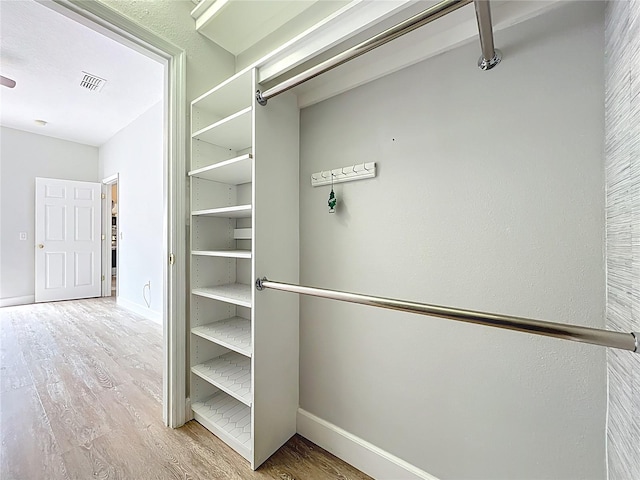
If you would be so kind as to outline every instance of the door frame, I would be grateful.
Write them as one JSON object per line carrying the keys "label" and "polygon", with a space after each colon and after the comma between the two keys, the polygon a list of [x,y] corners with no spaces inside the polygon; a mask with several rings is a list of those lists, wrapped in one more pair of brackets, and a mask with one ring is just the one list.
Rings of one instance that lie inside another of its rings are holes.
{"label": "door frame", "polygon": [[[103,193],[102,208],[102,217],[101,222],[104,239],[102,246],[102,272],[103,278],[101,292],[102,297],[112,297],[111,286],[112,254],[111,253],[111,237],[112,225],[111,220],[112,216],[111,212],[112,192],[111,188],[114,184],[119,186],[119,172],[101,180]],[[116,268],[119,267],[119,244],[117,240],[116,255]],[[119,289],[118,290],[119,275],[116,275],[116,296],[118,295]]]}
{"label": "door frame", "polygon": [[[98,1],[68,0],[36,0],[42,4],[149,57],[166,62],[166,68],[164,104],[165,109],[164,136],[164,178],[163,195],[166,214],[164,221],[164,248],[166,260],[163,267],[164,298],[163,311],[163,420],[166,425],[174,428],[183,425],[187,419],[186,384],[186,230],[186,183],[185,179],[186,153],[186,55],[184,50],[164,39],[103,3]],[[169,258],[175,259],[170,265]]]}

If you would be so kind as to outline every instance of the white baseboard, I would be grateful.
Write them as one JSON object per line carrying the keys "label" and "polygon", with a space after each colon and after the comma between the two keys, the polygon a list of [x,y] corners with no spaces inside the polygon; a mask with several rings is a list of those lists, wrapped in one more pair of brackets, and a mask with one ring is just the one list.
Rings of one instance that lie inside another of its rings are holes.
{"label": "white baseboard", "polygon": [[15,306],[35,303],[35,295],[29,295],[25,296],[16,297],[0,298],[0,307]]}
{"label": "white baseboard", "polygon": [[376,479],[383,480],[438,480],[437,478],[399,458],[352,434],[300,408],[297,414],[297,432],[304,437],[350,464]]}
{"label": "white baseboard", "polygon": [[135,303],[129,300],[117,297],[117,304],[122,307],[127,309],[148,319],[162,325],[163,323],[162,313],[150,309]]}

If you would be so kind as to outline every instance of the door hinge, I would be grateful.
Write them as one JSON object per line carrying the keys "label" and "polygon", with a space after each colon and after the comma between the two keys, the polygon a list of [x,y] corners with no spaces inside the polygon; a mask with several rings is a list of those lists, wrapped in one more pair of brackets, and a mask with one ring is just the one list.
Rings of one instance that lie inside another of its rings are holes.
{"label": "door hinge", "polygon": [[169,263],[170,265],[174,265],[175,261],[175,257],[173,253],[170,253],[169,256]]}
{"label": "door hinge", "polygon": [[105,275],[102,275],[102,278],[101,278],[103,282],[105,279]]}
{"label": "door hinge", "polygon": [[101,199],[106,199],[106,194],[104,193],[101,194]]}
{"label": "door hinge", "polygon": [[101,235],[101,240],[105,240],[106,238],[104,234]]}

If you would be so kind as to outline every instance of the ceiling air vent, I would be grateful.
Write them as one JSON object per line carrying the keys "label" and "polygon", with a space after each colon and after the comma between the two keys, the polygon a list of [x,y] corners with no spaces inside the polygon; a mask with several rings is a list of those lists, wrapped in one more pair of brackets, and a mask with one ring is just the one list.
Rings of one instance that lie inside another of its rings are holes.
{"label": "ceiling air vent", "polygon": [[100,92],[106,82],[106,80],[89,73],[82,71],[82,77],[80,82],[80,86],[88,90],[95,92]]}

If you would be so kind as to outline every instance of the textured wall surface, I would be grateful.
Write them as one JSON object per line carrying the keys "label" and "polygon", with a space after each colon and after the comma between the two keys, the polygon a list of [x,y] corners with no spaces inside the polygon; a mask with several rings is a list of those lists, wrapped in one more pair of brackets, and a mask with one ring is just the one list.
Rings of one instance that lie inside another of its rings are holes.
{"label": "textured wall surface", "polygon": [[233,74],[235,70],[235,58],[228,52],[212,42],[195,30],[195,22],[189,14],[194,5],[190,0],[100,0],[100,1],[177,46],[185,50],[186,54],[187,81],[187,98],[189,102]]}
{"label": "textured wall surface", "polygon": [[[606,194],[607,301],[607,327],[614,330],[629,331],[640,331],[640,0],[607,2],[605,35],[606,41],[605,59],[606,91],[605,121],[606,127]],[[609,407],[607,441],[609,479],[614,480],[640,479],[640,355],[608,350]]]}

